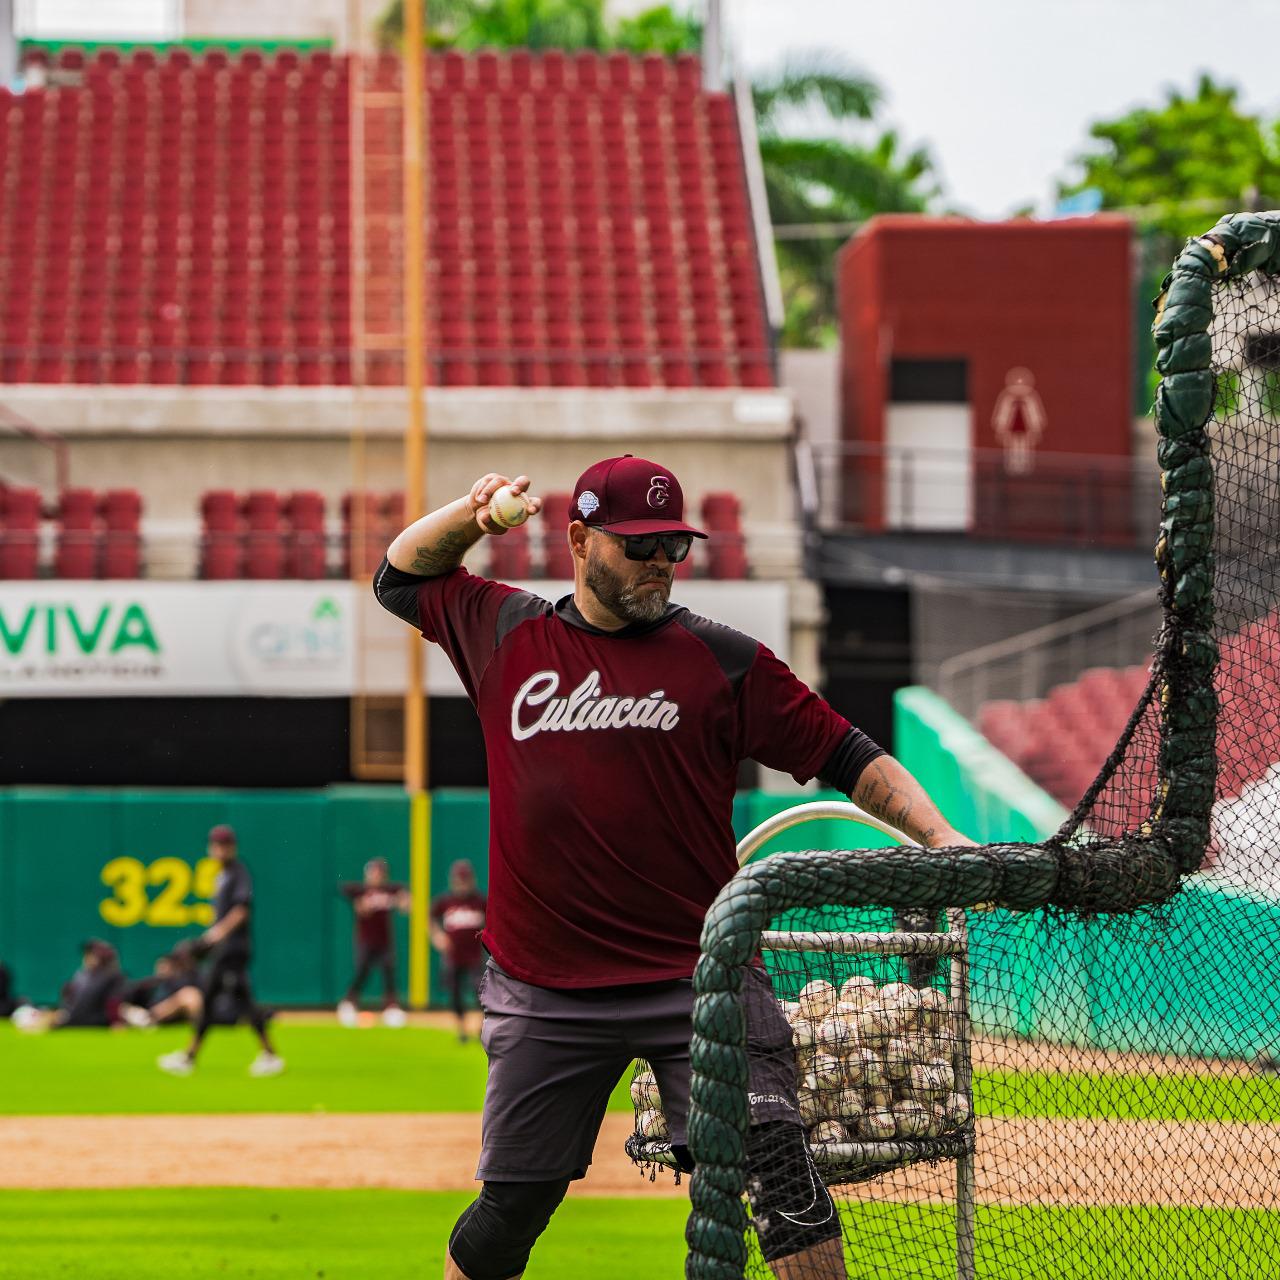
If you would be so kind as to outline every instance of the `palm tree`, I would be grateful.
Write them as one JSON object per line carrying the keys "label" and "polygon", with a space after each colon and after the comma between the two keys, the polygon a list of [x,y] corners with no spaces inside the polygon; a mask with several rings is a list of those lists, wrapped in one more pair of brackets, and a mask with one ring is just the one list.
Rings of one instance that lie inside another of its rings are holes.
{"label": "palm tree", "polygon": [[[868,78],[829,54],[789,60],[777,73],[753,83],[759,144],[786,305],[782,343],[791,346],[827,345],[834,342],[836,329],[835,252],[848,235],[848,226],[883,212],[924,212],[935,193],[931,158],[923,147],[902,156],[897,134],[891,130],[880,133],[868,145],[850,139],[851,125],[872,123],[881,103],[880,89]],[[804,114],[806,121],[816,112],[825,117],[826,136],[797,133],[794,123]],[[787,228],[806,228],[805,234],[791,239]],[[828,232],[808,232],[825,224],[837,224]]]}

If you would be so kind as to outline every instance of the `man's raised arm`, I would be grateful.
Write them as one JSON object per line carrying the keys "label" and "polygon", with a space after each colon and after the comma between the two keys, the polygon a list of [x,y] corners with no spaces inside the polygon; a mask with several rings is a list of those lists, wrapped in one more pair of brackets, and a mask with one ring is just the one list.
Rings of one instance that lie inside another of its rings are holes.
{"label": "man's raised arm", "polygon": [[489,473],[477,480],[468,494],[420,518],[400,533],[387,550],[387,560],[392,567],[402,572],[428,577],[441,576],[459,567],[466,552],[485,535],[498,536],[508,531],[492,521],[488,512],[488,503],[497,489],[508,484],[523,497],[530,514],[536,514],[541,508],[541,498],[525,496],[530,482],[527,476],[518,476],[513,480],[496,473]]}

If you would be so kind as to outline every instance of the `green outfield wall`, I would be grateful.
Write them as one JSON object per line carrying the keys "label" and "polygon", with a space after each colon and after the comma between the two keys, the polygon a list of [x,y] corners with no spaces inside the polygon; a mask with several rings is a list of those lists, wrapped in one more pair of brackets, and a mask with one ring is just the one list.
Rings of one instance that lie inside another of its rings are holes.
{"label": "green outfield wall", "polygon": [[[364,861],[379,854],[390,861],[393,878],[408,881],[408,800],[397,787],[337,787],[311,791],[206,791],[28,788],[0,789],[0,954],[24,996],[49,1004],[77,965],[79,943],[92,935],[115,944],[130,977],[148,974],[155,958],[184,938],[196,935],[209,921],[216,868],[205,856],[204,835],[217,822],[236,828],[242,857],[255,880],[254,977],[261,1000],[282,1005],[334,1004],[346,987],[352,967],[352,912],[337,890],[340,881],[360,878]],[[446,789],[432,793],[432,897],[445,890],[450,862],[462,857],[473,861],[482,890],[487,883],[488,792]],[[740,835],[796,798],[744,791],[735,801],[735,823]],[[856,839],[847,824],[817,824],[784,834],[770,848],[803,848]],[[408,930],[404,917],[397,926],[401,993],[406,991]],[[432,1004],[444,1004],[438,964],[432,964]],[[378,992],[373,977],[366,995]]]}
{"label": "green outfield wall", "polygon": [[[1280,903],[1202,876],[1192,876],[1175,899],[1153,913],[1159,927],[1127,928],[1127,917],[1055,920],[1040,912],[1017,915],[1001,912],[971,913],[972,1006],[976,1021],[987,1030],[1122,1051],[1182,1052],[1206,1057],[1280,1055],[1280,973],[1259,962],[1275,950],[1268,940],[1280,933]],[[926,785],[952,823],[979,841],[1043,840],[1064,822],[1068,814],[938,696],[922,688],[901,689],[894,700],[897,756]],[[1151,984],[1153,945],[1160,952],[1158,987]],[[1206,954],[1217,957],[1210,968],[1203,963]]]}

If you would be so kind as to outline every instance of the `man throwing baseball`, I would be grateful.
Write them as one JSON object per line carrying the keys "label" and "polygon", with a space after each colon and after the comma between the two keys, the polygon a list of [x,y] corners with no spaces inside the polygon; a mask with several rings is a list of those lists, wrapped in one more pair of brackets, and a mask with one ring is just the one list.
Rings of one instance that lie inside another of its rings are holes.
{"label": "man throwing baseball", "polygon": [[[512,523],[509,506],[495,523],[488,504],[508,484],[532,516],[541,508],[525,476],[484,475],[465,496],[416,521],[395,539],[373,582],[378,600],[445,649],[480,715],[485,735],[491,795],[489,904],[483,943],[491,955],[480,987],[488,1063],[478,1198],[463,1212],[449,1240],[445,1280],[510,1280],[523,1274],[532,1247],[574,1179],[584,1178],[611,1090],[637,1056],[652,1063],[677,1156],[691,1168],[686,1140],[693,976],[704,913],[737,869],[731,814],[739,763],[750,758],[804,780],[819,776],[923,845],[970,844],[948,825],[912,776],[810,690],[758,641],[669,602],[676,568],[701,532],[684,521],[682,487],[667,467],[629,455],[598,462],[579,477],[566,533],[574,563],[574,592],[557,602],[468,574],[460,562],[471,545]],[[845,1277],[839,1217],[811,1162],[797,1106],[791,1032],[761,968],[745,981],[752,1122],[748,1140],[755,1219],[764,1256],[780,1280]]]}

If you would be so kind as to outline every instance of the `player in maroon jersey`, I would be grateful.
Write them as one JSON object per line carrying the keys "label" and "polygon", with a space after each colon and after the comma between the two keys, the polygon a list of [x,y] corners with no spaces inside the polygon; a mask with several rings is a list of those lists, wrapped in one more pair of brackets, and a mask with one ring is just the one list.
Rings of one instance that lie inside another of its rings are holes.
{"label": "player in maroon jersey", "polygon": [[393,918],[395,910],[408,911],[411,897],[406,886],[390,881],[387,861],[383,858],[373,858],[365,864],[363,881],[342,883],[339,890],[352,904],[354,919],[355,970],[352,980],[337,1009],[339,1020],[346,1026],[356,1026],[360,994],[367,979],[374,970],[381,971],[383,991],[383,1020],[389,1026],[405,1026],[406,1018],[397,995]]}
{"label": "player in maroon jersey", "polygon": [[479,935],[485,924],[486,897],[478,891],[473,867],[468,860],[456,860],[450,868],[449,892],[436,898],[430,907],[431,941],[444,960],[444,978],[450,989],[451,1005],[456,1017],[459,1042],[465,1043],[468,1039],[466,1020],[466,994],[476,995],[483,968],[483,952]]}
{"label": "player in maroon jersey", "polygon": [[[678,1159],[690,1168],[686,1138],[693,972],[704,913],[737,869],[731,816],[738,766],[746,758],[789,772],[801,783],[818,776],[925,846],[972,844],[949,825],[909,773],[801,682],[760,642],[669,602],[676,567],[702,533],[683,521],[683,492],[673,473],[656,463],[629,456],[597,462],[577,481],[567,534],[574,565],[574,591],[554,604],[527,592],[473,576],[459,566],[479,538],[506,532],[488,517],[488,499],[505,483],[527,494],[529,478],[486,474],[464,496],[413,523],[394,540],[373,581],[378,600],[445,649],[483,722],[491,796],[489,904],[482,940],[490,955],[480,987],[488,1063],[478,1198],[464,1211],[449,1240],[445,1280],[507,1280],[523,1274],[530,1250],[574,1178],[584,1177],[611,1090],[637,1056],[652,1063]],[[838,1215],[812,1164],[798,1111],[791,1032],[762,969],[750,969],[743,986],[750,1070],[748,1152],[762,1254],[781,1279],[834,1280],[845,1275]]]}

